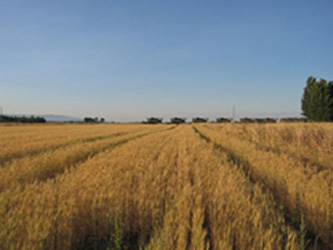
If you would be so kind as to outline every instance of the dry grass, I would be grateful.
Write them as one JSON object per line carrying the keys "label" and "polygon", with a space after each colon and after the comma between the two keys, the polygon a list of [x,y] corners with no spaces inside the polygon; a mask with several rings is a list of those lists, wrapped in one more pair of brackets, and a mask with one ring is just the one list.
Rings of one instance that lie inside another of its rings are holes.
{"label": "dry grass", "polygon": [[[288,156],[280,155],[282,160],[277,162],[273,159],[278,155],[273,152],[261,151],[253,144],[229,133],[224,133],[222,128],[198,126],[201,137],[188,125],[174,127],[168,126],[144,126],[140,125],[119,127],[105,125],[92,127],[101,138],[90,141],[77,141],[63,148],[51,149],[30,156],[24,154],[3,165],[0,174],[1,189],[0,200],[0,249],[204,249],[302,249],[313,246],[314,242],[308,243],[307,229],[315,229],[315,233],[324,241],[326,236],[321,227],[316,227],[316,220],[329,230],[327,224],[331,211],[326,210],[330,202],[321,200],[327,195],[325,187],[319,190],[314,186],[319,180],[331,185],[320,173],[314,172],[302,171],[298,165],[290,165],[288,161],[295,158]],[[295,204],[301,204],[307,223],[293,225],[286,213],[285,206],[296,211]],[[241,156],[251,163],[251,171],[242,166],[243,162],[237,162],[230,158],[230,152]],[[297,183],[297,195],[294,194],[290,181],[285,175],[285,168],[289,169],[289,174]],[[311,185],[312,195],[304,195],[306,185]],[[270,154],[272,161],[265,167],[266,154]],[[31,126],[24,136],[30,139],[30,133],[35,133]],[[224,145],[229,150],[221,150],[216,144]],[[203,135],[208,137],[217,144],[202,139]],[[120,131],[125,134],[107,137]],[[254,158],[246,153],[257,153]],[[82,127],[78,126],[80,133],[84,134]],[[87,132],[93,139],[96,134]],[[15,133],[7,133],[11,136],[15,139]],[[279,188],[282,180],[284,190]],[[301,177],[304,183],[298,186]],[[325,241],[321,246],[329,246]],[[286,168],[281,164],[289,164]]]}

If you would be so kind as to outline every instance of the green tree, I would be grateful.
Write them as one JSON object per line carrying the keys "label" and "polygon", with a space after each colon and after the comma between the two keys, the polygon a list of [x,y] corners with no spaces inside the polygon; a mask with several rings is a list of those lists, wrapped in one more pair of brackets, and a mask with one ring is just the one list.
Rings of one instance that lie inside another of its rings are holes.
{"label": "green tree", "polygon": [[181,124],[186,122],[186,118],[174,117],[170,119],[170,122],[174,124]]}
{"label": "green tree", "polygon": [[311,109],[310,111],[311,105],[311,95],[313,95],[314,83],[315,85],[316,80],[311,75],[307,80],[307,84],[304,90],[302,101],[302,109],[303,113],[301,113],[309,119],[312,118],[311,113]]}
{"label": "green tree", "polygon": [[151,118],[147,118],[147,123],[150,124],[157,124],[162,123],[163,119],[164,118],[149,117]]}
{"label": "green tree", "polygon": [[205,123],[210,119],[206,118],[196,117],[192,119],[192,122],[195,123]]}
{"label": "green tree", "polygon": [[230,123],[231,121],[231,119],[222,117],[220,117],[216,119],[216,122],[219,123]]}
{"label": "green tree", "polygon": [[85,123],[95,123],[96,121],[94,118],[90,117],[85,117],[84,120]]}
{"label": "green tree", "polygon": [[307,84],[304,90],[302,101],[302,110],[304,115],[311,121],[319,122],[322,121],[333,121],[333,105],[332,82],[327,82],[326,80],[322,79],[319,81],[312,77],[307,78]]}

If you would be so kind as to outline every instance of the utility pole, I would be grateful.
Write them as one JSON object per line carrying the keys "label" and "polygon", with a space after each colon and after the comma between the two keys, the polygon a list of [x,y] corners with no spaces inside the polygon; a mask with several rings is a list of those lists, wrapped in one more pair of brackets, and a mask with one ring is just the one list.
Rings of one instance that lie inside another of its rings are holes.
{"label": "utility pole", "polygon": [[232,122],[234,123],[236,118],[236,108],[234,104],[233,109],[233,118]]}

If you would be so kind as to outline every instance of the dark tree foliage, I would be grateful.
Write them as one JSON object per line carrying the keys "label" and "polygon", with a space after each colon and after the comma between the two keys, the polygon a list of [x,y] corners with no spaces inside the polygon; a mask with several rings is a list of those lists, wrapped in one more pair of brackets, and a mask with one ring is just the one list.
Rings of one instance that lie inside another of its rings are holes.
{"label": "dark tree foliage", "polygon": [[96,121],[96,118],[89,117],[85,117],[84,120],[85,123],[97,123],[98,121],[98,117]]}
{"label": "dark tree foliage", "polygon": [[15,122],[20,123],[46,123],[46,122],[45,118],[41,117],[35,117],[33,116],[29,117],[21,116],[23,117],[10,116],[0,115],[0,122],[9,123]]}
{"label": "dark tree foliage", "polygon": [[290,117],[286,117],[288,118],[283,118],[279,119],[279,122],[288,122],[286,123],[291,122],[307,122],[307,119],[306,118]]}
{"label": "dark tree foliage", "polygon": [[244,117],[246,118],[241,118],[240,121],[242,123],[276,123],[277,121],[277,119],[267,117],[265,118],[252,118]]}
{"label": "dark tree foliage", "polygon": [[100,119],[97,117],[94,118],[90,117],[85,117],[84,120],[85,123],[103,123],[105,122],[105,118],[100,118]]}
{"label": "dark tree foliage", "polygon": [[231,119],[222,117],[218,118],[216,120],[217,123],[230,123],[231,121]]}
{"label": "dark tree foliage", "polygon": [[186,122],[186,118],[174,117],[170,119],[171,123],[176,124],[181,124]]}
{"label": "dark tree foliage", "polygon": [[264,118],[264,123],[276,123],[277,121],[277,119],[266,117],[268,118]]}
{"label": "dark tree foliage", "polygon": [[269,117],[265,118],[255,118],[253,119],[255,123],[276,123],[277,120],[273,118],[268,118]]}
{"label": "dark tree foliage", "polygon": [[163,119],[164,118],[149,117],[151,118],[147,118],[147,123],[150,124],[158,124],[162,123]]}
{"label": "dark tree foliage", "polygon": [[333,81],[330,81],[328,84],[328,90],[330,98],[329,107],[330,112],[329,119],[331,121],[333,121]]}
{"label": "dark tree foliage", "polygon": [[205,123],[210,119],[206,118],[196,117],[194,118],[192,118],[192,122],[195,123]]}
{"label": "dark tree foliage", "polygon": [[254,123],[254,119],[246,117],[245,118],[241,118],[240,121],[242,123]]}
{"label": "dark tree foliage", "polygon": [[302,104],[302,109],[303,113],[302,114],[308,118],[308,120],[317,122],[326,121],[333,121],[333,82],[328,82],[322,78],[319,82],[311,76],[307,79],[307,83],[303,93]]}

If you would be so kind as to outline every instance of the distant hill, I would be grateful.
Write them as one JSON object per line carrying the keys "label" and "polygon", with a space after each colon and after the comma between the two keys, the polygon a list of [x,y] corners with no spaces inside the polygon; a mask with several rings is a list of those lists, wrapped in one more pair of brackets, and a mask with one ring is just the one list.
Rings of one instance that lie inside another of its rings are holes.
{"label": "distant hill", "polygon": [[48,114],[44,115],[39,115],[40,117],[44,117],[47,121],[48,122],[67,122],[71,121],[78,122],[82,122],[83,120],[83,119],[75,117],[73,117],[62,115],[53,115]]}

